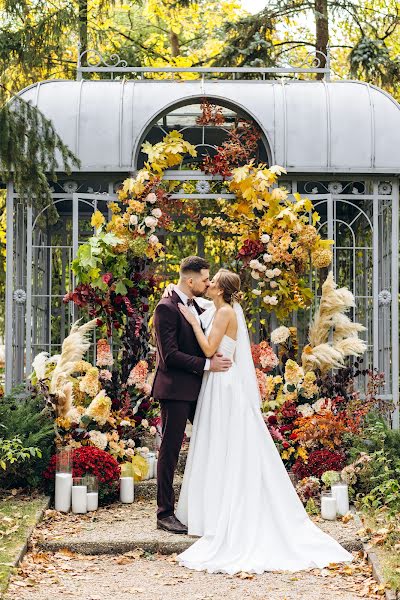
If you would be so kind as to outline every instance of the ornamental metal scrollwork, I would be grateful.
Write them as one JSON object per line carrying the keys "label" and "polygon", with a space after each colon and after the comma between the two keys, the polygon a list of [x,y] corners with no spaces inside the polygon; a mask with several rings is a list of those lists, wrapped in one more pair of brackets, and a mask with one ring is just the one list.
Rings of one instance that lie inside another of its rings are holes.
{"label": "ornamental metal scrollwork", "polygon": [[196,189],[197,193],[202,194],[208,194],[210,190],[210,185],[209,181],[205,180],[198,180],[196,183]]}
{"label": "ornamental metal scrollwork", "polygon": [[336,195],[350,193],[355,195],[360,194],[364,194],[366,189],[365,182],[361,181],[353,181],[345,182],[333,181],[329,182],[319,181],[309,181],[304,184],[304,193],[322,194],[327,192]]}
{"label": "ornamental metal scrollwork", "polygon": [[86,56],[86,61],[88,66],[93,67],[127,67],[128,65],[127,61],[121,59],[118,54],[114,53],[108,59],[108,63],[104,56],[97,50],[92,49],[88,49],[83,52],[79,55],[80,65],[82,65],[82,58]]}
{"label": "ornamental metal scrollwork", "polygon": [[78,182],[70,180],[62,183],[62,188],[65,192],[70,193],[75,193],[78,189],[79,185]]}
{"label": "ornamental metal scrollwork", "polygon": [[392,296],[390,291],[388,290],[382,290],[378,295],[378,302],[379,306],[387,306],[391,304]]}
{"label": "ornamental metal scrollwork", "polygon": [[13,298],[16,304],[23,304],[26,302],[26,298],[27,296],[25,290],[21,289],[16,289],[13,294]]}
{"label": "ornamental metal scrollwork", "polygon": [[325,67],[326,69],[329,62],[329,54],[326,54],[321,51],[317,50],[312,52],[307,53],[303,61],[294,67],[301,68],[305,67],[309,64],[310,59],[312,59],[311,62],[312,67],[317,68],[321,68],[322,60],[324,58]]}
{"label": "ornamental metal scrollwork", "polygon": [[392,184],[389,182],[380,182],[378,185],[378,194],[383,195],[390,195],[392,192]]}

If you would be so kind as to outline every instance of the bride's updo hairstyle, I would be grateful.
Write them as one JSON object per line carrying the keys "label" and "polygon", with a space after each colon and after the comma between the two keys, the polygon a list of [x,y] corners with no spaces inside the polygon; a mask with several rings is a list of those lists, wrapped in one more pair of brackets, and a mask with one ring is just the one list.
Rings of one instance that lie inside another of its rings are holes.
{"label": "bride's updo hairstyle", "polygon": [[242,297],[242,293],[240,292],[241,282],[239,275],[233,272],[223,268],[222,268],[217,272],[218,276],[217,285],[222,290],[223,294],[223,298],[226,303],[232,304],[240,301]]}

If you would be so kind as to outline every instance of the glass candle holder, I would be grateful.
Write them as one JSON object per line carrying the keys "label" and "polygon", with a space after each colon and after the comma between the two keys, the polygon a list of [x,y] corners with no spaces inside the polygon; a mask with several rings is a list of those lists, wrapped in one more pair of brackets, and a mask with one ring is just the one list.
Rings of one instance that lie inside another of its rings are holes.
{"label": "glass candle holder", "polygon": [[341,482],[336,483],[331,486],[332,495],[336,499],[337,511],[337,515],[341,516],[345,515],[349,510],[349,503],[348,486],[345,482],[339,481]]}
{"label": "glass candle holder", "polygon": [[121,503],[133,503],[134,499],[134,481],[133,477],[120,477],[120,499]]}
{"label": "glass candle holder", "polygon": [[72,455],[71,448],[60,448],[56,456],[55,490],[55,498],[54,505],[56,511],[65,512],[69,512],[71,507],[72,491]]}
{"label": "glass candle holder", "polygon": [[87,511],[93,511],[97,510],[98,506],[98,477],[91,475],[87,475],[83,478],[87,488]]}
{"label": "glass candle holder", "polygon": [[147,459],[148,465],[149,466],[148,479],[156,477],[155,471],[156,465],[156,453],[154,452],[148,452],[146,459]]}
{"label": "glass candle holder", "polygon": [[87,487],[84,477],[73,477],[72,494],[72,512],[76,514],[85,514],[87,511]]}
{"label": "glass candle holder", "polygon": [[336,520],[336,512],[337,508],[336,501],[331,492],[321,492],[321,518],[328,520]]}
{"label": "glass candle holder", "polygon": [[72,473],[72,449],[69,447],[63,447],[58,450],[56,457],[56,473]]}

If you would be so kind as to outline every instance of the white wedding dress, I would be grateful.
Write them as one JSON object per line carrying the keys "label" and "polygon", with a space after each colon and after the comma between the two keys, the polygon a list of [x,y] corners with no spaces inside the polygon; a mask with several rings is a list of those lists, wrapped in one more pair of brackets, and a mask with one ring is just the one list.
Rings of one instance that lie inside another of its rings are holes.
{"label": "white wedding dress", "polygon": [[[178,519],[188,527],[188,535],[202,536],[177,557],[180,565],[193,569],[234,574],[243,571],[260,574],[265,571],[280,570],[296,571],[311,568],[322,568],[333,562],[351,561],[354,557],[330,536],[322,531],[308,516],[294,488],[261,414],[259,392],[253,364],[247,327],[241,307],[236,303],[234,307],[238,318],[238,331],[237,342],[225,335],[218,350],[235,361],[228,372],[205,372],[194,419],[190,444],[176,515]],[[210,307],[201,316],[206,335],[210,332],[215,309]]]}

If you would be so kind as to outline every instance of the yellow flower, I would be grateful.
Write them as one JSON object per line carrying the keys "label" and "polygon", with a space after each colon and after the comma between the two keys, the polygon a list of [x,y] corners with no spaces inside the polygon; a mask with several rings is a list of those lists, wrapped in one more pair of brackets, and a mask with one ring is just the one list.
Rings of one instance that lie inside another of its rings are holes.
{"label": "yellow flower", "polygon": [[130,209],[135,213],[141,214],[145,209],[145,205],[139,201],[133,199],[131,200],[130,200],[128,204]]}
{"label": "yellow flower", "polygon": [[296,453],[296,457],[300,457],[303,461],[306,461],[308,457],[308,454],[305,448],[301,446],[299,446]]}
{"label": "yellow flower", "polygon": [[110,209],[112,213],[116,214],[121,212],[121,206],[116,202],[112,201],[108,203],[108,208]]}
{"label": "yellow flower", "polygon": [[302,368],[294,360],[290,359],[286,362],[285,369],[285,381],[290,384],[297,384],[302,381],[304,376],[304,372]]}
{"label": "yellow flower", "polygon": [[104,215],[98,210],[96,210],[93,214],[91,218],[91,226],[97,229],[103,225],[105,221]]}
{"label": "yellow flower", "polygon": [[90,417],[98,423],[98,424],[103,425],[107,422],[107,420],[110,415],[111,405],[112,403],[110,398],[106,394],[103,388],[96,396],[91,403],[85,412],[85,415]]}
{"label": "yellow flower", "polygon": [[90,363],[86,361],[82,360],[78,361],[74,364],[73,372],[82,372],[86,373],[87,371],[93,367],[94,366]]}
{"label": "yellow flower", "polygon": [[71,421],[69,418],[59,417],[56,420],[56,425],[64,429],[69,429],[71,426]]}
{"label": "yellow flower", "polygon": [[330,249],[318,248],[312,252],[311,258],[313,266],[320,269],[328,266],[331,264],[333,256],[332,257],[332,252]]}
{"label": "yellow flower", "polygon": [[95,367],[91,367],[86,373],[84,377],[80,380],[79,387],[80,391],[85,393],[92,397],[96,396],[99,390],[100,386],[98,376],[99,378],[99,370]]}

